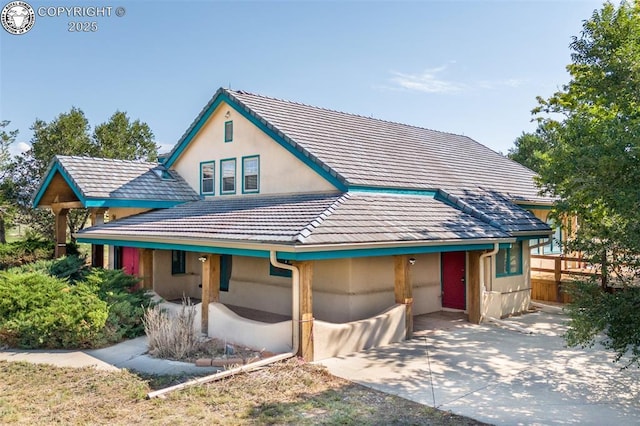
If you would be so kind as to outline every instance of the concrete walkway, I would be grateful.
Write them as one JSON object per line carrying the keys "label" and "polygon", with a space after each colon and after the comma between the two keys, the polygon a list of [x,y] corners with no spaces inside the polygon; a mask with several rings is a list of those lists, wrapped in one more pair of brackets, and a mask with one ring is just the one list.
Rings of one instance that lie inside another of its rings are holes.
{"label": "concrete walkway", "polygon": [[435,331],[423,333],[410,341],[321,361],[333,374],[372,388],[489,423],[501,425],[548,425],[553,424],[640,425],[640,371],[636,369],[620,370],[620,366],[611,363],[612,355],[600,349],[569,349],[564,346],[565,316],[559,313],[538,312],[507,320],[536,332],[533,336],[492,325],[475,326],[467,323],[453,322]]}
{"label": "concrete walkway", "polygon": [[145,335],[134,339],[125,341],[116,345],[101,349],[81,351],[47,350],[12,350],[0,351],[0,360],[13,361],[24,361],[42,364],[48,364],[63,367],[93,367],[103,370],[116,370],[123,368],[147,374],[160,375],[198,375],[215,372],[219,369],[212,367],[196,367],[194,364],[153,358],[146,354],[147,350],[147,339]]}

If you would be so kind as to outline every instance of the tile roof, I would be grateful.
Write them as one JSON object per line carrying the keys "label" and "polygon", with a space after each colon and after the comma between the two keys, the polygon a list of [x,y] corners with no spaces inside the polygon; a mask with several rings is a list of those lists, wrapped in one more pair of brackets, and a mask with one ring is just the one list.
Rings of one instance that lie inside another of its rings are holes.
{"label": "tile roof", "polygon": [[239,91],[220,89],[214,97],[220,93],[224,93],[265,124],[279,132],[290,143],[320,165],[333,171],[349,185],[357,185],[421,189],[471,189],[479,186],[500,192],[511,199],[526,201],[550,201],[539,195],[533,180],[535,173],[523,166],[497,153],[468,137],[316,107]]}
{"label": "tile roof", "polygon": [[186,203],[173,208],[158,210],[124,218],[101,226],[80,231],[79,236],[87,238],[100,238],[109,235],[144,236],[148,238],[206,240],[248,241],[293,244],[328,244],[453,240],[508,238],[509,234],[431,197],[421,196],[357,193],[327,193],[323,194],[240,196]]}
{"label": "tile roof", "polygon": [[56,156],[52,165],[57,162],[70,179],[74,182],[84,198],[97,198],[176,201],[189,201],[199,199],[199,195],[191,188],[177,172],[166,169],[158,163],[74,156]]}
{"label": "tile roof", "polygon": [[512,235],[519,235],[544,232],[551,232],[549,225],[535,217],[533,213],[513,203],[498,192],[479,188],[471,190],[463,190],[439,191],[437,198],[454,206]]}

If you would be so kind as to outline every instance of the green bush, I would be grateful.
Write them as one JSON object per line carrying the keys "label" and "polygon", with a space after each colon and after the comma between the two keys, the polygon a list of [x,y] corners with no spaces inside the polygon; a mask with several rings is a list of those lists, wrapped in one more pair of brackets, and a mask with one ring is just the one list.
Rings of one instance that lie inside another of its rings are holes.
{"label": "green bush", "polygon": [[144,334],[144,326],[142,320],[145,311],[151,304],[151,298],[142,290],[137,288],[138,279],[119,270],[110,270],[94,268],[86,278],[86,282],[96,290],[99,297],[109,305],[108,317],[102,333],[100,345],[118,342],[124,339],[136,337]]}
{"label": "green bush", "polygon": [[59,259],[38,261],[0,273],[0,343],[27,348],[44,348],[99,347],[144,334],[142,318],[146,309],[151,303],[150,298],[141,290],[137,290],[138,279],[118,270],[107,270],[87,267],[82,259],[75,256],[70,256]]}
{"label": "green bush", "polygon": [[54,252],[54,246],[53,242],[30,236],[27,238],[5,244],[0,244],[0,270],[3,270],[44,259],[52,259]]}
{"label": "green bush", "polygon": [[40,260],[17,267],[11,269],[11,271],[18,272],[39,272],[59,278],[67,278],[72,283],[81,281],[88,275],[90,270],[89,266],[85,263],[85,259],[77,256],[67,256],[58,259]]}
{"label": "green bush", "polygon": [[70,285],[66,280],[38,273],[2,272],[0,276],[0,339],[9,345],[25,348],[78,348],[91,347],[103,330],[108,316],[108,307],[87,284],[81,283]]}

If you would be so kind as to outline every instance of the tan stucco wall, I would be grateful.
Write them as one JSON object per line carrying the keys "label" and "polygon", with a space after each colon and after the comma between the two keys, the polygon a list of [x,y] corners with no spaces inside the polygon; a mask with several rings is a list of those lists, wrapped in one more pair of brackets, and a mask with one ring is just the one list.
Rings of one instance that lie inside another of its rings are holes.
{"label": "tan stucco wall", "polygon": [[[361,320],[378,314],[394,304],[394,269],[393,256],[315,261],[313,273],[313,295],[314,317],[320,320],[338,323]],[[290,316],[292,307],[291,290],[291,278],[269,276],[269,259],[264,259],[233,256],[232,274],[228,292],[220,292],[220,299],[222,303],[262,310]],[[421,314],[440,310],[441,305],[440,286],[440,254],[416,255],[416,263],[412,268],[412,278],[414,285],[414,314]]]}
{"label": "tan stucco wall", "polygon": [[228,291],[220,291],[220,303],[267,311],[284,315],[291,315],[292,309],[292,301],[291,278],[269,276],[269,259],[232,256],[232,273]]}
{"label": "tan stucco wall", "polygon": [[314,361],[381,346],[404,340],[405,336],[405,319],[406,307],[402,305],[396,305],[373,317],[357,321],[340,324],[331,323],[318,320],[314,321]]}
{"label": "tan stucco wall", "polygon": [[[196,192],[200,193],[200,163],[206,161],[215,161],[215,197],[220,196],[220,159],[236,158],[236,194],[242,194],[241,180],[242,176],[242,156],[260,155],[260,194],[314,192],[335,190],[335,187],[295,157],[227,104],[222,102],[172,167],[183,177]],[[224,143],[224,122],[233,120],[233,141]],[[229,118],[225,117],[228,110]]]}
{"label": "tan stucco wall", "polygon": [[154,250],[153,263],[153,288],[156,293],[166,300],[181,299],[183,295],[187,297],[200,299],[202,292],[199,286],[201,283],[201,264],[198,260],[198,253],[186,252],[186,274],[171,275],[171,250]]}
{"label": "tan stucco wall", "polygon": [[487,290],[499,293],[500,297],[492,297],[488,303],[500,304],[499,311],[495,305],[485,307],[493,313],[499,312],[501,317],[525,311],[529,306],[531,298],[530,285],[530,252],[527,240],[522,242],[522,274],[504,277],[496,277],[495,274],[496,267],[495,256],[492,257],[491,280],[491,284]]}
{"label": "tan stucco wall", "polygon": [[109,221],[111,221],[123,218],[129,216],[142,213],[150,210],[151,209],[139,208],[112,208],[114,207],[108,209],[108,215]]}

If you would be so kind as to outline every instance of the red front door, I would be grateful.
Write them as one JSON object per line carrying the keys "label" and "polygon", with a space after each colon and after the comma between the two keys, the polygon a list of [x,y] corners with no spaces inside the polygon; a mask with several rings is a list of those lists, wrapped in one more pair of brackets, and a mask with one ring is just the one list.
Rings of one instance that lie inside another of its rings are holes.
{"label": "red front door", "polygon": [[442,254],[442,307],[447,308],[464,310],[466,307],[466,282],[465,278],[466,256],[466,252],[446,252]]}
{"label": "red front door", "polygon": [[122,247],[122,268],[124,272],[128,274],[137,276],[139,271],[138,252],[138,248],[128,247]]}

